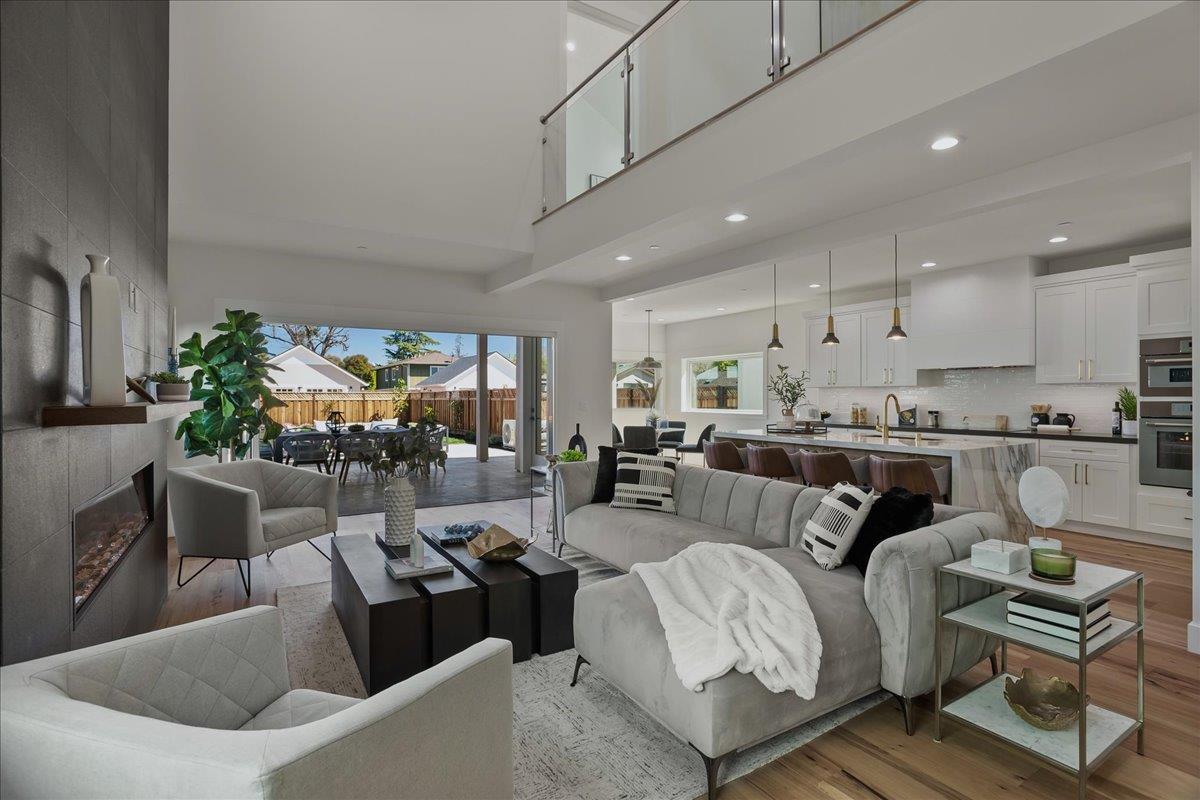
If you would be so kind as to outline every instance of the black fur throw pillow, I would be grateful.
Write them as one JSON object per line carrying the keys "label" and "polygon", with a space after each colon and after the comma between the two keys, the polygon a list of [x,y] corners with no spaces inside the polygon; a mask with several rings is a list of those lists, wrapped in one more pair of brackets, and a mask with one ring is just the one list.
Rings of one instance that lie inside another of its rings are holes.
{"label": "black fur throw pillow", "polygon": [[855,565],[864,576],[873,550],[886,539],[929,525],[933,517],[933,500],[929,494],[913,494],[902,487],[893,487],[876,500],[852,545],[845,562]]}

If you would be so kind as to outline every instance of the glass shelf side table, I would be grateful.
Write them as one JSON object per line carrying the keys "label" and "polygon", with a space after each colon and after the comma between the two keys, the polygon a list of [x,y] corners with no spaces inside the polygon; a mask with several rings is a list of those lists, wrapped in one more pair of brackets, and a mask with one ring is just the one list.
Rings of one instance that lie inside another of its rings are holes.
{"label": "glass shelf side table", "polygon": [[[1144,755],[1144,578],[1143,573],[1078,561],[1074,585],[1051,584],[1032,578],[1027,569],[1007,575],[973,567],[969,558],[939,568],[935,581],[935,606],[938,610],[935,627],[935,704],[934,739],[940,742],[943,716],[1001,740],[1078,778],[1078,799],[1086,798],[1086,778],[1130,735],[1137,733],[1137,752]],[[1007,648],[1010,643],[1078,665],[1078,690],[1083,702],[1077,724],[1062,731],[1044,731],[1025,722],[1009,708],[1004,697],[1004,683],[1007,676]],[[1001,640],[1001,667],[998,673],[944,707],[942,701],[942,649],[943,627],[949,625],[969,629]],[[1091,703],[1087,695],[1087,664],[1127,639],[1137,636],[1136,719]],[[1007,600],[1023,592],[1064,601],[1079,608],[1079,642],[1008,623]],[[1087,639],[1085,632],[1088,605],[1105,598],[1133,582],[1137,583],[1136,622],[1111,616],[1112,625]],[[944,575],[983,582],[1002,589],[998,592],[942,612],[942,582]]]}

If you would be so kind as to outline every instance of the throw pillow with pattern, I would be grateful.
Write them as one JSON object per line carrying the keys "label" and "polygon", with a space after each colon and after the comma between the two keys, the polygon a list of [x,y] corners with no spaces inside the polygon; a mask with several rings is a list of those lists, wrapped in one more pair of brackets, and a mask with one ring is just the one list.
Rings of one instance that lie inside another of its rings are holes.
{"label": "throw pillow with pattern", "polygon": [[674,513],[673,489],[676,461],[672,458],[647,454],[620,452],[617,458],[617,468],[613,499],[609,506],[616,508],[627,508]]}
{"label": "throw pillow with pattern", "polygon": [[810,519],[806,522],[802,538],[803,546],[823,569],[832,570],[841,566],[866,519],[877,496],[872,490],[860,488],[844,482],[838,484],[823,497]]}

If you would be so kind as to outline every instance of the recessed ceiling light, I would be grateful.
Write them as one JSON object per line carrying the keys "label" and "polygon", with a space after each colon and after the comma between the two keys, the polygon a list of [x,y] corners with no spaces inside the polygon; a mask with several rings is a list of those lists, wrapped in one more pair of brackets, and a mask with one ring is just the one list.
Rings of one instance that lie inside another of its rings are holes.
{"label": "recessed ceiling light", "polygon": [[654,250],[659,250],[660,246],[656,244],[651,244],[650,246],[649,244],[649,249],[653,251]]}
{"label": "recessed ceiling light", "polygon": [[944,151],[955,147],[960,143],[960,139],[952,135],[947,135],[938,138],[931,143],[930,148],[936,151]]}
{"label": "recessed ceiling light", "polygon": [[812,289],[821,288],[821,284],[819,283],[810,283],[808,288],[814,288]]}
{"label": "recessed ceiling light", "polygon": [[358,245],[356,249],[362,250],[366,250],[368,248],[367,247],[362,245]]}
{"label": "recessed ceiling light", "polygon": [[929,268],[937,266],[936,262],[930,261],[926,261],[921,264],[921,267],[925,268]]}
{"label": "recessed ceiling light", "polygon": [[728,222],[735,223],[746,221],[750,217],[746,214],[741,212],[733,212],[724,217],[724,220]]}
{"label": "recessed ceiling light", "polygon": [[1072,225],[1072,222],[1068,221],[1064,221],[1059,223],[1058,224],[1059,227],[1064,227]]}
{"label": "recessed ceiling light", "polygon": [[615,256],[615,260],[619,262],[627,262],[632,260],[632,257],[628,255],[623,254],[616,257]]}
{"label": "recessed ceiling light", "polygon": [[568,40],[565,45],[567,52],[574,52],[576,49],[576,44],[574,41]]}
{"label": "recessed ceiling light", "polygon": [[1068,237],[1060,235],[1049,238],[1049,243],[1062,243],[1068,241]]}
{"label": "recessed ceiling light", "polygon": [[727,308],[722,306],[720,307],[716,307],[716,310],[719,311],[725,311],[726,309]]}
{"label": "recessed ceiling light", "polygon": [[657,318],[657,321],[659,322],[663,322],[666,320],[663,318]]}

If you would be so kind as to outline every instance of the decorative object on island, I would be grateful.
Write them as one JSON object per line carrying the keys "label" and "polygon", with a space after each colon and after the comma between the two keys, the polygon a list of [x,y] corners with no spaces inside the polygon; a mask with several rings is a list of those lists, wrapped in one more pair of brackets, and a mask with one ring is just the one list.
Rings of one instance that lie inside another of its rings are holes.
{"label": "decorative object on island", "polygon": [[529,548],[537,538],[536,531],[533,538],[526,540],[515,536],[510,532],[500,526],[494,524],[467,543],[467,549],[471,557],[486,561],[512,561],[526,554]]}
{"label": "decorative object on island", "polygon": [[1033,528],[1032,535],[1027,537],[1027,543],[1030,549],[1061,550],[1060,540],[1037,535],[1039,526],[1043,529],[1056,527],[1066,519],[1070,505],[1070,495],[1065,483],[1059,474],[1049,467],[1036,466],[1028,469],[1022,474],[1018,484],[1018,499]]}
{"label": "decorative object on island", "polygon": [[580,432],[581,424],[577,423],[575,432],[568,441],[567,449],[571,451],[577,451],[586,457],[588,451],[586,441]]}
{"label": "decorative object on island", "polygon": [[415,532],[415,489],[409,477],[391,477],[384,490],[385,523],[384,540],[386,544],[393,547],[406,546],[410,544]]}
{"label": "decorative object on island", "polygon": [[269,415],[270,410],[287,405],[272,395],[268,384],[275,383],[269,371],[280,368],[268,362],[269,355],[259,313],[226,309],[226,321],[214,326],[217,336],[202,346],[199,333],[194,333],[181,347],[181,367],[197,367],[191,377],[191,399],[203,401],[204,406],[181,421],[175,435],[176,440],[182,438],[185,452],[189,458],[199,455],[217,456],[222,462],[227,452],[232,460],[245,458],[250,451],[253,438],[261,434],[264,441],[272,441],[282,429]]}
{"label": "decorative object on island", "polygon": [[153,382],[156,399],[160,402],[181,402],[189,400],[191,387],[189,381],[175,373],[168,371],[162,371],[149,376],[149,380]]}
{"label": "decorative object on island", "polygon": [[893,312],[893,325],[886,337],[887,340],[902,340],[907,339],[907,335],[901,326],[900,311],[898,304],[898,234],[893,234],[894,246],[894,284],[895,296]]}
{"label": "decorative object on island", "polygon": [[828,276],[827,281],[829,308],[827,319],[827,333],[821,341],[822,345],[836,345],[841,342],[835,334],[834,319],[832,313],[832,250],[827,253],[828,259]]}
{"label": "decorative object on island", "polygon": [[85,256],[90,264],[90,272],[82,278],[80,294],[83,400],[86,405],[99,406],[124,406],[126,391],[121,306],[121,293],[119,280],[108,271],[109,257],[89,254]]}
{"label": "decorative object on island", "polygon": [[1127,387],[1123,387],[1119,390],[1117,401],[1120,407],[1121,425],[1120,432],[1122,436],[1136,437],[1138,433],[1138,405],[1136,395]]}
{"label": "decorative object on island", "polygon": [[1074,576],[1076,568],[1076,554],[1068,553],[1054,549],[1039,548],[1030,552],[1030,576],[1038,580],[1066,585],[1074,584]]}
{"label": "decorative object on island", "polygon": [[783,420],[780,427],[785,430],[794,429],[795,419],[795,409],[806,397],[805,384],[809,378],[808,370],[801,370],[799,374],[794,376],[789,373],[787,365],[779,364],[775,375],[771,376],[768,381],[768,393],[780,403]]}
{"label": "decorative object on island", "polygon": [[1082,702],[1087,702],[1088,698],[1081,698],[1078,689],[1072,684],[1056,676],[1041,676],[1031,668],[1024,668],[1020,679],[1015,680],[1010,676],[1005,678],[1004,697],[1010,708],[1025,722],[1039,729],[1050,731],[1060,731],[1075,725],[1078,719]]}
{"label": "decorative object on island", "polygon": [[1000,540],[986,540],[972,545],[970,562],[973,567],[1003,574],[1013,574],[1029,567],[1029,549],[1025,544]]}
{"label": "decorative object on island", "polygon": [[662,368],[662,363],[653,357],[651,347],[651,328],[650,315],[654,309],[646,309],[645,311],[647,318],[647,354],[642,360],[638,362],[637,367],[644,370],[656,370]]}
{"label": "decorative object on island", "polygon": [[779,328],[777,320],[777,264],[772,264],[773,291],[773,314],[772,337],[767,346],[767,350],[782,350],[783,346],[779,337]]}

